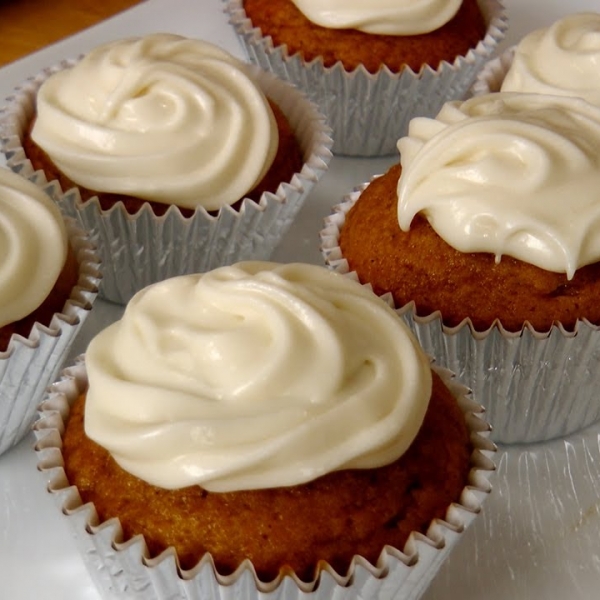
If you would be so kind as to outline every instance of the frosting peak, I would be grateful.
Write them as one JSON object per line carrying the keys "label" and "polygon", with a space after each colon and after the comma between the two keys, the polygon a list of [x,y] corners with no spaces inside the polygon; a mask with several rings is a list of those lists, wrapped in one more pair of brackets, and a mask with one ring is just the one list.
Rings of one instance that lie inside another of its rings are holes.
{"label": "frosting peak", "polygon": [[543,95],[499,93],[476,97],[468,101],[447,103],[435,119],[417,118],[410,123],[408,136],[398,142],[403,171],[398,184],[398,218],[401,229],[408,230],[415,214],[422,211],[436,232],[449,244],[461,252],[490,252],[499,260],[505,254],[550,271],[566,273],[570,279],[577,269],[600,259],[600,110],[581,99]]}
{"label": "frosting peak", "polygon": [[525,36],[516,49],[512,64],[503,82],[501,90],[508,92],[542,93],[556,95],[579,96],[596,105],[600,105],[600,14],[592,13],[581,13],[568,16],[554,23],[551,27],[537,30]]}
{"label": "frosting peak", "polygon": [[156,34],[109,43],[94,49],[73,67],[54,74],[39,89],[37,100],[37,115],[31,138],[45,151],[60,170],[76,183],[92,190],[119,193],[189,208],[201,206],[210,211],[235,203],[257,184],[271,165],[277,149],[278,135],[274,116],[266,98],[250,77],[245,65],[224,51],[208,43],[167,34]]}
{"label": "frosting peak", "polygon": [[311,21],[318,25],[332,29],[351,28],[372,34],[387,35],[416,35],[430,32],[440,28],[452,19],[460,8],[462,0],[292,0],[299,10]]}
{"label": "frosting peak", "polygon": [[406,450],[418,432],[429,401],[431,382],[429,362],[395,312],[374,294],[348,278],[312,265],[250,262],[214,270],[206,274],[177,277],[146,288],[131,300],[122,320],[98,335],[90,344],[86,359],[90,384],[86,404],[86,433],[110,451],[123,468],[149,482],[169,489],[197,484],[213,492],[296,485],[337,469],[377,467],[392,462]]}
{"label": "frosting peak", "polygon": [[58,208],[44,192],[31,182],[5,168],[0,168],[0,327],[18,320],[28,315],[41,305],[54,286],[63,268],[67,254],[67,233],[62,217]]}

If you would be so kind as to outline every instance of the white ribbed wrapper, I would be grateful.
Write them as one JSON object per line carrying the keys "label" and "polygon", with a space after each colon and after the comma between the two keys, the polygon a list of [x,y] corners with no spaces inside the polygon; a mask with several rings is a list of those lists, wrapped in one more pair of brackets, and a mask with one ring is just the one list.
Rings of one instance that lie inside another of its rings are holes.
{"label": "white ribbed wrapper", "polygon": [[[143,287],[173,276],[205,271],[244,260],[266,260],[283,237],[315,184],[327,169],[331,156],[330,131],[317,108],[289,84],[253,66],[248,66],[249,70],[261,88],[284,112],[298,139],[304,159],[303,167],[290,181],[282,183],[275,193],[264,193],[258,202],[245,198],[239,211],[227,206],[214,215],[199,207],[190,218],[185,218],[176,206],[172,206],[163,216],[157,217],[148,204],[136,214],[131,216],[120,203],[104,212],[95,196],[83,204],[76,188],[67,191],[58,203],[64,213],[78,220],[97,247],[103,266],[103,277],[99,295],[113,302],[124,304]],[[44,80],[53,73],[73,65],[72,59],[48,69],[17,89],[0,114],[0,142],[10,168],[31,179],[34,171],[23,150],[21,139],[34,114],[36,93]]]}
{"label": "white ribbed wrapper", "polygon": [[361,557],[355,557],[348,575],[341,578],[330,566],[324,567],[316,581],[305,583],[292,576],[280,576],[269,584],[259,581],[250,562],[246,560],[232,575],[222,576],[217,572],[210,555],[206,555],[192,571],[180,572],[172,547],[155,558],[149,559],[142,535],[121,544],[122,531],[117,518],[100,524],[93,504],[82,505],[77,488],[70,486],[62,467],[61,440],[60,433],[68,416],[69,406],[87,387],[85,368],[81,357],[75,366],[65,370],[42,405],[40,418],[35,427],[39,465],[47,480],[49,492],[53,495],[73,530],[83,558],[103,598],[151,600],[357,600],[417,600],[425,590],[456,542],[462,538],[465,530],[481,511],[482,503],[491,491],[489,476],[495,468],[492,459],[496,447],[488,440],[489,426],[481,417],[481,407],[472,401],[466,388],[454,380],[450,371],[434,367],[459,402],[470,430],[473,447],[469,480],[461,495],[460,501],[449,506],[445,518],[433,520],[426,534],[413,533],[402,550],[389,547],[384,548],[376,567]]}
{"label": "white ribbed wrapper", "polygon": [[417,73],[407,67],[399,73],[392,73],[386,66],[373,75],[361,66],[353,71],[347,71],[340,61],[331,67],[325,67],[321,58],[306,63],[298,54],[290,56],[285,46],[274,47],[271,36],[263,36],[261,30],[253,27],[243,8],[243,0],[224,0],[229,19],[251,62],[296,85],[324,112],[333,131],[333,153],[340,155],[373,157],[395,154],[397,140],[407,133],[409,120],[416,116],[435,116],[445,101],[464,98],[482,65],[492,57],[500,41],[504,38],[508,25],[507,17],[501,0],[480,0],[480,6],[488,27],[484,39],[464,56],[457,57],[452,64],[444,60],[436,70],[426,65]]}
{"label": "white ribbed wrapper", "polygon": [[[99,262],[92,245],[74,221],[68,218],[67,227],[70,244],[75,251],[79,267],[78,286],[72,290],[71,296],[66,300],[62,312],[54,315],[49,325],[35,324],[28,338],[13,334],[6,352],[0,352],[0,455],[18,443],[30,430],[36,414],[36,410],[48,385],[53,381],[67,356],[72,343],[89,313],[97,293],[97,288],[100,278],[98,270]],[[41,175],[36,183],[41,187],[56,201],[61,193],[56,185],[44,185],[45,181]]]}
{"label": "white ribbed wrapper", "polygon": [[499,92],[505,77],[511,66],[514,56],[516,50],[516,46],[512,46],[497,57],[489,61],[478,74],[473,84],[471,91],[472,95],[476,96],[483,95],[495,92]]}
{"label": "white ribbed wrapper", "polygon": [[[413,302],[398,309],[426,352],[455,372],[460,380],[470,387],[474,396],[485,408],[493,429],[491,437],[494,441],[504,443],[532,443],[558,438],[580,430],[600,419],[600,403],[597,398],[600,385],[600,327],[583,320],[579,321],[574,332],[568,332],[556,324],[549,332],[539,333],[526,323],[521,332],[508,332],[500,326],[494,326],[485,332],[475,332],[468,320],[452,328],[444,325],[439,311],[424,317],[416,316]],[[342,203],[334,207],[321,232],[321,249],[327,266],[338,272],[357,278],[356,272],[351,272],[339,246],[339,236],[347,214],[368,184],[364,184],[345,197]]]}

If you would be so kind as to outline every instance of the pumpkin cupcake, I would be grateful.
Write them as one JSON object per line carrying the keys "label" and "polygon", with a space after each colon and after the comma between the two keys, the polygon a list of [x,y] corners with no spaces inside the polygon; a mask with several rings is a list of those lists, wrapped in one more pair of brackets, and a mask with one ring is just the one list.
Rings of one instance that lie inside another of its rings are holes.
{"label": "pumpkin cupcake", "polygon": [[300,0],[229,0],[226,9],[237,34],[251,61],[293,83],[321,108],[333,130],[333,153],[356,156],[379,156],[394,153],[397,139],[406,132],[410,118],[417,115],[434,116],[446,100],[460,98],[466,93],[479,69],[492,55],[507,28],[503,5],[497,0],[460,0],[432,2],[401,2],[392,7],[376,1],[363,6],[339,2],[327,4]]}
{"label": "pumpkin cupcake", "polygon": [[476,95],[499,91],[529,93],[539,93],[580,97],[595,105],[600,107],[600,77],[598,73],[598,65],[600,61],[600,13],[577,13],[559,19],[549,27],[536,30],[525,36],[518,45],[510,48],[497,58],[490,61],[480,73],[474,83],[473,90]]}
{"label": "pumpkin cupcake", "polygon": [[338,270],[356,272],[360,281],[370,283],[377,294],[391,293],[397,306],[401,308],[426,350],[462,376],[489,412],[494,428],[493,439],[504,442],[535,442],[569,434],[595,422],[600,416],[596,395],[598,381],[595,357],[600,349],[600,313],[596,299],[600,289],[600,254],[599,213],[600,165],[597,152],[600,135],[600,109],[580,99],[530,94],[491,94],[460,103],[447,103],[436,119],[414,119],[408,136],[399,141],[401,163],[338,206],[321,236],[327,262]]}
{"label": "pumpkin cupcake", "polygon": [[105,268],[101,294],[109,300],[124,303],[142,287],[166,277],[204,270],[244,258],[267,258],[286,231],[315,182],[325,170],[330,157],[328,132],[319,113],[298,92],[269,74],[246,65],[211,44],[165,33],[113,42],[97,48],[78,61],[68,61],[45,71],[18,90],[2,117],[4,144],[9,166],[27,177],[41,169],[49,180],[58,180],[66,191],[60,207],[82,224],[96,242]]}
{"label": "pumpkin cupcake", "polygon": [[472,412],[475,406],[446,371],[432,367],[401,319],[384,301],[354,281],[317,266],[252,262],[164,281],[142,291],[128,304],[123,319],[99,334],[89,345],[84,362],[70,371],[44,405],[44,413],[37,426],[41,467],[50,474],[50,490],[63,495],[64,507],[76,529],[91,572],[104,592],[127,598],[221,597],[231,593],[254,599],[271,592],[291,598],[344,596],[377,598],[393,589],[396,598],[418,598],[488,492],[491,444],[481,435],[488,427]]}
{"label": "pumpkin cupcake", "polygon": [[56,197],[57,189],[49,187],[48,194],[34,184],[6,169],[0,168],[0,254],[2,258],[0,275],[0,454],[18,443],[30,429],[44,390],[57,374],[75,336],[88,314],[95,296],[98,281],[97,262],[89,244],[79,229],[71,222],[65,222],[49,193]]}

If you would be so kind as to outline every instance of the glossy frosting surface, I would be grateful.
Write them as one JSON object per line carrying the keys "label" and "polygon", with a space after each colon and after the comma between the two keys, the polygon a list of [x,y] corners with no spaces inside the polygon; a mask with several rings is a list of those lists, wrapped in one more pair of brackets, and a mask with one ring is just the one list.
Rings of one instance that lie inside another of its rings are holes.
{"label": "glossy frosting surface", "polygon": [[41,305],[51,291],[63,268],[67,253],[67,235],[64,223],[58,208],[48,196],[34,184],[4,168],[0,168],[0,327],[16,321],[28,315]]}
{"label": "glossy frosting surface", "polygon": [[77,184],[96,191],[120,193],[188,208],[199,206],[212,210],[235,203],[254,187],[271,165],[277,148],[278,136],[274,116],[263,93],[247,74],[244,64],[212,44],[168,34],[155,34],[140,38],[133,38],[103,45],[92,51],[73,67],[54,74],[39,89],[37,101],[37,116],[32,133],[33,140],[44,149],[61,171]]}
{"label": "glossy frosting surface", "polygon": [[600,107],[600,14],[592,13],[580,13],[568,16],[554,23],[551,27],[537,30],[524,37],[517,47],[513,61],[502,85],[501,91],[514,92],[543,93],[556,95],[579,96]]}
{"label": "glossy frosting surface", "polygon": [[403,170],[398,185],[398,218],[401,229],[407,231],[414,216],[423,213],[436,232],[450,245],[462,252],[488,252],[500,259],[502,255],[508,255],[553,272],[565,272],[570,279],[578,267],[600,261],[600,109],[580,99],[546,95],[497,93],[473,98],[463,103],[451,102],[446,104],[435,119],[417,118],[411,122],[407,136],[398,142]]}
{"label": "glossy frosting surface", "polygon": [[86,434],[110,451],[121,467],[148,482],[168,489],[198,484],[212,492],[287,486],[304,483],[336,469],[378,467],[396,460],[412,442],[423,420],[431,392],[431,374],[428,360],[395,312],[374,294],[348,278],[313,265],[247,262],[203,274],[173,278],[145,289],[131,300],[122,319],[101,333],[90,344],[86,358],[90,384],[86,407]]}
{"label": "glossy frosting surface", "polygon": [[321,26],[334,29],[349,28],[373,34],[400,35],[413,35],[431,32],[443,26],[455,16],[463,0],[292,0],[301,12],[311,21]]}

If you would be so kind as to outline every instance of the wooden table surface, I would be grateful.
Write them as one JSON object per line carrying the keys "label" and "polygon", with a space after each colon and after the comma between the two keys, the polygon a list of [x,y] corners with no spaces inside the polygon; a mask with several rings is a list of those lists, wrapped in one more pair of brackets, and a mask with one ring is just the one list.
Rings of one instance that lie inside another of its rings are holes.
{"label": "wooden table surface", "polygon": [[138,3],[142,0],[0,0],[0,67],[28,54],[93,25]]}

